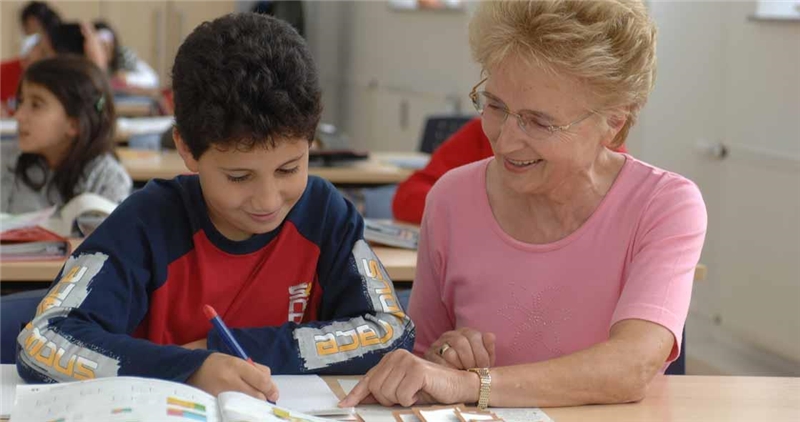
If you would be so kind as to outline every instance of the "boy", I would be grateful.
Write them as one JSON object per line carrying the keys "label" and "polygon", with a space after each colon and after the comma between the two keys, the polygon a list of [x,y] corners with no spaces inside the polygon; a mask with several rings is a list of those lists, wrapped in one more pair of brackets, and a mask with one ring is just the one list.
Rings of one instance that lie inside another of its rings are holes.
{"label": "boy", "polygon": [[[125,201],[71,256],[54,286],[40,304],[35,319],[19,334],[18,372],[27,381],[69,381],[96,377],[131,375],[184,381],[214,394],[231,389],[274,401],[278,393],[268,374],[363,374],[392,349],[413,347],[414,325],[398,306],[389,277],[363,239],[363,220],[329,183],[308,175],[308,150],[321,114],[321,94],[313,61],[303,40],[287,23],[259,14],[228,15],[198,26],[179,48],[173,69],[177,149],[189,169],[199,174],[154,181]],[[206,303],[215,308],[246,352],[258,363],[254,366],[232,355],[202,312]]]}

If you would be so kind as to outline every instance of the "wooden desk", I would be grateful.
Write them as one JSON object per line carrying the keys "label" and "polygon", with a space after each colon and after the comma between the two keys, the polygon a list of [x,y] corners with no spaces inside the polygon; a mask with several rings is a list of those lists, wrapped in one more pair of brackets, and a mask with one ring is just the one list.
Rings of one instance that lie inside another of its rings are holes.
{"label": "wooden desk", "polygon": [[141,117],[153,115],[154,109],[156,105],[154,99],[147,102],[142,99],[138,98],[134,100],[116,99],[115,104],[116,116],[129,117]]}
{"label": "wooden desk", "polygon": [[[57,275],[66,260],[51,260],[49,261],[0,261],[0,279],[3,283],[14,282],[41,282],[45,288]],[[385,247],[375,247],[374,251],[383,264],[388,274],[393,280],[409,282],[413,281],[416,265],[417,251]],[[80,239],[72,239],[73,251],[80,243]]]}
{"label": "wooden desk", "polygon": [[[347,166],[337,167],[309,167],[309,174],[324,178],[335,184],[379,185],[403,182],[413,171],[396,166],[387,162],[390,158],[420,156],[416,153],[372,153],[370,159]],[[173,151],[163,151],[133,150],[129,148],[117,148],[117,152],[123,165],[135,182],[145,182],[154,178],[163,178],[168,179],[178,175],[189,173],[177,152]]]}
{"label": "wooden desk", "polygon": [[[645,422],[751,422],[755,421],[774,422],[800,421],[800,378],[727,377],[715,376],[657,376],[651,384],[646,398],[640,403],[617,405],[604,405],[543,409],[555,422]],[[343,398],[343,391],[336,380],[349,377],[323,377],[336,395]],[[384,410],[370,411],[370,415],[376,414],[376,418],[370,418],[369,422],[391,422],[391,411],[397,409],[385,409],[386,419],[379,415]],[[507,416],[507,422],[518,421]],[[503,410],[494,410],[502,417]],[[378,407],[370,406],[371,410]]]}

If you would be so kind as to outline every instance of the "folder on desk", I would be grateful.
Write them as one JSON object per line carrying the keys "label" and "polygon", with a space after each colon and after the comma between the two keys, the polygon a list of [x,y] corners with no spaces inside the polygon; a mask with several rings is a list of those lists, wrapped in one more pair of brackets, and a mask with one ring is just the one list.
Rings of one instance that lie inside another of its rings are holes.
{"label": "folder on desk", "polygon": [[364,238],[368,241],[401,248],[417,250],[419,239],[419,230],[415,227],[395,223],[390,220],[370,219],[365,219]]}
{"label": "folder on desk", "polygon": [[40,226],[35,226],[3,231],[0,235],[0,259],[7,260],[39,260],[62,259],[69,255],[70,251],[70,244],[67,238],[61,236]]}

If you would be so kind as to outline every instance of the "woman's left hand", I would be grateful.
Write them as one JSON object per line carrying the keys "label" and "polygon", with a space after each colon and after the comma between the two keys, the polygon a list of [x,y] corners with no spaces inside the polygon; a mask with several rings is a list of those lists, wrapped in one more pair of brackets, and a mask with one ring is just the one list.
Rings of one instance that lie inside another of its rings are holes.
{"label": "woman's left hand", "polygon": [[446,332],[437,339],[425,353],[424,358],[428,361],[456,369],[466,369],[478,367],[491,367],[495,365],[496,356],[495,349],[496,336],[492,333],[483,333],[467,327],[463,327],[455,330]]}
{"label": "woman's left hand", "polygon": [[340,407],[353,407],[365,400],[371,394],[381,405],[388,406],[398,404],[408,408],[414,404],[435,402],[444,404],[477,402],[480,383],[478,375],[469,372],[456,370],[432,363],[418,357],[405,350],[396,350],[386,355],[377,366],[372,368],[340,403]]}

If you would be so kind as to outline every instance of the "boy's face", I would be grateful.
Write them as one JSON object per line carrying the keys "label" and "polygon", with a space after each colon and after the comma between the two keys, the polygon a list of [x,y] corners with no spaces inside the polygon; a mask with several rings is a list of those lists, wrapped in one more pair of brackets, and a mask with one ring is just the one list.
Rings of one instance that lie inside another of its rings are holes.
{"label": "boy's face", "polygon": [[303,193],[307,185],[309,144],[307,140],[282,140],[273,148],[254,147],[248,151],[241,151],[233,147],[222,150],[212,146],[198,160],[194,159],[176,130],[174,136],[178,149],[187,167],[198,174],[211,221],[220,233],[232,240],[244,240],[255,234],[265,233],[274,230],[281,224]]}

